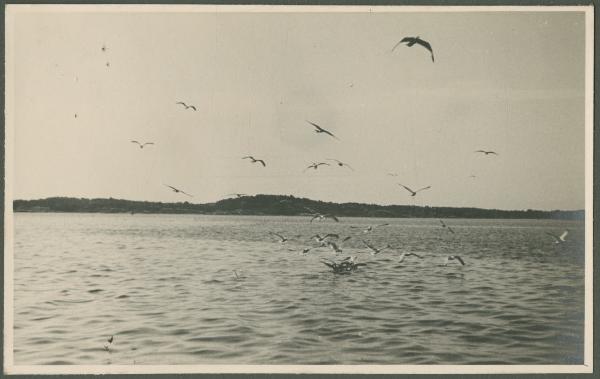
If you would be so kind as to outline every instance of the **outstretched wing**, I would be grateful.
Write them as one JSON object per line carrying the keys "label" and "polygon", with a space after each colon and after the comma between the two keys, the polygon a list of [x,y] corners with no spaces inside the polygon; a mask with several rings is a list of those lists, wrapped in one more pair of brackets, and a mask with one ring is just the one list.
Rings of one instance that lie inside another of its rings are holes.
{"label": "outstretched wing", "polygon": [[414,256],[418,258],[423,259],[423,257],[414,253],[408,253],[405,255],[409,255]]}
{"label": "outstretched wing", "polygon": [[386,226],[390,224],[388,223],[383,223],[385,224],[381,224],[374,226],[377,227]]}
{"label": "outstretched wing", "polygon": [[172,186],[164,184],[166,186],[177,192],[179,192],[179,189],[176,188]]}
{"label": "outstretched wing", "polygon": [[335,239],[339,238],[339,235],[338,234],[330,233],[328,234],[323,237],[324,239],[329,237],[333,238],[337,238]]}
{"label": "outstretched wing", "polygon": [[196,107],[192,105],[191,105],[187,108],[191,108],[195,111],[197,111]]}
{"label": "outstretched wing", "polygon": [[317,130],[324,132],[325,130],[318,125],[314,123],[307,120],[306,120],[309,124],[313,125]]}
{"label": "outstretched wing", "polygon": [[391,51],[393,52],[397,46],[398,46],[402,43],[409,42],[411,42],[415,39],[412,37],[404,37],[404,38],[395,44]]}
{"label": "outstretched wing", "polygon": [[463,265],[464,267],[465,263],[461,257],[459,256],[454,256],[454,259],[458,260],[461,264],[462,265]]}
{"label": "outstretched wing", "polygon": [[325,217],[333,219],[335,222],[339,222],[339,220],[335,215],[331,214],[327,214],[326,216],[325,214]]}
{"label": "outstretched wing", "polygon": [[154,145],[154,143],[152,142],[147,142],[142,145],[142,146],[149,145]]}
{"label": "outstretched wing", "polygon": [[361,240],[365,246],[366,246],[372,250],[375,251],[378,249],[375,248],[367,242],[365,240]]}
{"label": "outstretched wing", "polygon": [[403,187],[412,194],[415,193],[417,193],[408,187],[402,184],[399,183],[397,184]]}
{"label": "outstretched wing", "polygon": [[431,55],[432,61],[434,61],[434,56],[432,48],[430,44],[430,43],[419,38],[417,38],[414,42],[424,47],[428,50],[430,51]]}
{"label": "outstretched wing", "polygon": [[315,166],[319,167],[317,166],[324,165],[331,165],[329,164],[324,162],[320,162]]}
{"label": "outstretched wing", "polygon": [[421,188],[414,192],[417,193],[424,190],[431,188],[431,186],[429,186]]}
{"label": "outstretched wing", "polygon": [[255,159],[251,156],[246,156],[241,158],[242,159],[250,159],[254,160]]}
{"label": "outstretched wing", "polygon": [[447,228],[451,233],[455,234],[454,230],[450,227],[447,227]]}
{"label": "outstretched wing", "polygon": [[551,236],[552,237],[557,241],[561,240],[560,239],[560,237],[552,233],[546,232],[546,234]]}
{"label": "outstretched wing", "polygon": [[180,104],[187,108],[187,105],[183,102],[179,101],[181,102],[177,102],[176,104]]}
{"label": "outstretched wing", "polygon": [[280,238],[282,241],[286,239],[281,235],[277,233],[273,232],[270,232],[270,234],[274,235]]}
{"label": "outstretched wing", "polygon": [[178,191],[190,197],[192,197],[194,196],[183,191],[180,190]]}
{"label": "outstretched wing", "polygon": [[351,236],[348,236],[346,237],[341,241],[344,242],[352,238]]}
{"label": "outstretched wing", "polygon": [[262,160],[258,159],[254,161],[259,162],[264,166],[262,167],[266,167],[266,163]]}
{"label": "outstretched wing", "polygon": [[559,238],[562,240],[564,240],[567,235],[568,235],[568,231],[564,231]]}
{"label": "outstretched wing", "polygon": [[135,140],[131,140],[131,143],[133,143],[137,144],[141,146],[141,143]]}

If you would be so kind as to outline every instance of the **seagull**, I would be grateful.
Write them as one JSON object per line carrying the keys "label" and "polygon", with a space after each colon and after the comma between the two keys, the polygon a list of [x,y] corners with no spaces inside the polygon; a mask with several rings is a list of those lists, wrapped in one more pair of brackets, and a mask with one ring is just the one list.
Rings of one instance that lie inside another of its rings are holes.
{"label": "seagull", "polygon": [[424,187],[415,191],[414,191],[408,187],[403,185],[399,183],[397,184],[403,187],[410,192],[413,197],[419,192],[423,190],[425,190],[431,188],[431,186]]}
{"label": "seagull", "polygon": [[474,152],[478,153],[482,153],[486,155],[486,156],[491,154],[498,155],[499,155],[499,154],[493,151],[478,150]]}
{"label": "seagull", "polygon": [[106,52],[108,49],[104,44],[101,48],[101,51]]}
{"label": "seagull", "polygon": [[444,266],[448,265],[449,261],[453,260],[457,260],[461,263],[460,264],[464,266],[465,264],[465,263],[461,257],[456,255],[449,255],[445,260]]}
{"label": "seagull", "polygon": [[280,238],[280,243],[285,243],[288,239],[285,237],[277,233],[272,232],[268,232],[271,234],[276,236]]}
{"label": "seagull", "polygon": [[306,120],[309,124],[313,125],[316,129],[315,130],[316,133],[324,133],[329,135],[334,138],[339,140],[340,139],[330,132],[316,124],[307,120]]}
{"label": "seagull", "polygon": [[336,222],[339,222],[339,220],[335,215],[329,214],[320,214],[316,213],[318,214],[314,214],[310,221],[312,223],[313,220],[316,219],[322,220],[326,218],[328,218],[332,219]]}
{"label": "seagull", "polygon": [[191,197],[193,197],[194,196],[187,193],[172,186],[164,184],[166,186],[170,188],[176,193],[181,193]]}
{"label": "seagull", "polygon": [[229,194],[226,196],[236,196],[238,198],[244,197],[249,195],[243,194],[235,193],[233,194]]}
{"label": "seagull", "polygon": [[139,145],[140,149],[143,149],[145,145],[154,145],[154,143],[152,142],[147,142],[143,143],[143,144],[135,140],[131,140],[131,143],[135,143],[135,144]]}
{"label": "seagull", "polygon": [[[371,225],[367,227],[367,228],[363,230],[363,234],[364,232],[365,234],[370,232],[375,228],[383,226],[385,226],[389,225],[389,223],[385,223],[383,224],[375,225]],[[350,227],[353,228],[359,228],[357,227]]]}
{"label": "seagull", "polygon": [[348,236],[343,239],[342,240],[341,242],[344,242],[352,238],[351,236]]}
{"label": "seagull", "polygon": [[176,104],[180,104],[184,106],[186,110],[190,108],[191,108],[195,111],[197,111],[196,107],[193,105],[187,105],[186,103],[179,101],[180,102],[176,102]]}
{"label": "seagull", "polygon": [[406,257],[410,256],[414,256],[418,258],[423,259],[423,257],[418,255],[414,253],[409,252],[407,253],[403,253],[400,255],[400,259],[399,259],[398,263],[402,262],[405,258]]}
{"label": "seagull", "polygon": [[114,335],[111,335],[107,340],[110,345],[112,343],[114,339]]}
{"label": "seagull", "polygon": [[347,167],[353,171],[355,170],[352,167],[346,163],[340,161],[336,159],[333,159],[327,158],[327,160],[333,161],[337,162],[337,165],[341,167]]}
{"label": "seagull", "polygon": [[241,159],[251,159],[252,161],[252,163],[260,162],[263,166],[264,167],[266,167],[266,162],[265,164],[264,160],[258,159],[253,158],[255,157],[250,156],[246,156]]}
{"label": "seagull", "polygon": [[337,234],[330,233],[322,237],[318,234],[310,237],[313,238],[318,242],[323,242],[325,239],[330,238],[339,238],[339,235]]}
{"label": "seagull", "polygon": [[566,242],[565,238],[568,234],[568,232],[566,229],[560,236],[547,232],[545,233],[553,237],[555,241],[555,244],[560,244]]}
{"label": "seagull", "polygon": [[316,170],[320,165],[327,165],[329,166],[330,164],[323,162],[318,162],[320,163],[313,162],[313,163],[304,169],[303,172],[304,172],[309,169],[312,168]]}
{"label": "seagull", "polygon": [[452,228],[448,226],[440,219],[439,222],[440,220],[441,225],[443,228],[447,228],[450,232],[454,234],[455,233]]}
{"label": "seagull", "polygon": [[364,240],[361,240],[366,246],[372,250],[371,255],[375,255],[380,253],[381,252],[385,249],[391,248],[391,246],[389,244],[386,246],[378,249],[374,247]]}
{"label": "seagull", "polygon": [[402,43],[407,43],[407,46],[410,47],[416,44],[423,46],[425,48],[430,51],[431,55],[432,62],[434,62],[434,54],[431,46],[429,42],[423,40],[418,36],[416,37],[406,37],[404,38],[395,45],[392,49],[393,52],[395,48]]}
{"label": "seagull", "polygon": [[302,254],[304,255],[308,253],[312,248],[304,248],[301,253]]}

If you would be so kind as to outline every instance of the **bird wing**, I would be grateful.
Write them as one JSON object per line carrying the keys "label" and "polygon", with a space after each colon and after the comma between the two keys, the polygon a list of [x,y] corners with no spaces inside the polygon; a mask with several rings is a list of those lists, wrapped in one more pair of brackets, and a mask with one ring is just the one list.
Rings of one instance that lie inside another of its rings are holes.
{"label": "bird wing", "polygon": [[333,137],[334,138],[339,140],[339,138],[337,137],[332,133],[324,129],[321,129],[323,132]]}
{"label": "bird wing", "polygon": [[490,154],[499,155],[499,154],[493,151],[488,151],[490,152],[486,152],[486,154]]}
{"label": "bird wing", "polygon": [[180,191],[178,189],[172,186],[164,184],[166,186],[174,190],[175,191]]}
{"label": "bird wing", "polygon": [[183,102],[178,102],[175,104],[180,104],[187,108],[187,105]]}
{"label": "bird wing", "polygon": [[402,184],[399,183],[397,184],[403,187],[411,193],[416,193],[416,192],[412,190],[408,187]]}
{"label": "bird wing", "polygon": [[337,222],[339,222],[339,220],[335,215],[329,214],[324,217],[326,217],[330,218]]}
{"label": "bird wing", "polygon": [[568,231],[564,231],[559,238],[564,241],[565,237],[568,235]]}
{"label": "bird wing", "polygon": [[338,163],[342,163],[342,164],[344,163],[336,159],[327,158],[327,160],[334,161]]}
{"label": "bird wing", "polygon": [[350,236],[345,237],[342,241],[343,242],[344,242],[350,239],[351,238],[353,237]]}
{"label": "bird wing", "polygon": [[450,227],[447,227],[447,228],[451,233],[455,234],[454,230]]}
{"label": "bird wing", "polygon": [[428,187],[424,187],[420,189],[419,189],[416,191],[414,192],[417,193],[421,191],[424,190],[431,188],[431,186],[426,186]]}
{"label": "bird wing", "polygon": [[385,224],[381,224],[374,226],[377,227],[386,226],[390,224],[388,223],[383,223]]}
{"label": "bird wing", "polygon": [[195,111],[197,111],[196,107],[192,105],[190,105],[189,108],[191,108]]}
{"label": "bird wing", "polygon": [[393,52],[397,46],[398,46],[402,43],[409,42],[413,41],[415,39],[412,37],[404,37],[404,38],[395,44],[391,51]]}
{"label": "bird wing", "polygon": [[464,267],[465,263],[461,257],[459,256],[454,256],[454,259],[458,260],[461,264],[462,265],[463,265]]}
{"label": "bird wing", "polygon": [[135,140],[131,140],[131,143],[135,143],[139,145],[141,145],[140,142],[139,142]]}
{"label": "bird wing", "polygon": [[441,220],[438,221],[440,222],[442,227],[446,227],[446,224]]}
{"label": "bird wing", "polygon": [[152,142],[147,142],[142,145],[142,146],[149,145],[154,145],[154,143]]}
{"label": "bird wing", "polygon": [[434,57],[432,48],[430,44],[430,43],[419,38],[417,38],[414,42],[424,47],[431,52],[432,61],[434,61]]}
{"label": "bird wing", "polygon": [[347,167],[353,171],[355,171],[351,166],[345,163],[342,164]]}
{"label": "bird wing", "polygon": [[254,161],[259,162],[264,166],[262,167],[266,167],[266,163],[262,160],[258,159]]}
{"label": "bird wing", "polygon": [[321,216],[318,214],[316,215],[315,215],[311,218],[310,222],[312,223],[312,222],[315,218],[319,218]]}
{"label": "bird wing", "polygon": [[365,240],[361,240],[367,247],[374,251],[377,251],[377,249],[375,248],[367,242]]}
{"label": "bird wing", "polygon": [[254,160],[255,159],[251,156],[246,156],[241,158],[242,159],[250,159]]}
{"label": "bird wing", "polygon": [[485,155],[486,151],[482,150],[478,150],[474,152],[484,153]]}
{"label": "bird wing", "polygon": [[335,263],[331,264],[327,262],[322,261],[320,262],[335,270],[335,265],[336,267]]}
{"label": "bird wing", "polygon": [[318,125],[314,123],[307,120],[308,123],[312,125],[316,128],[318,129],[316,130],[322,131],[324,132],[325,130]]}
{"label": "bird wing", "polygon": [[423,259],[423,257],[414,253],[408,253],[405,255],[409,255],[417,257],[421,259]]}
{"label": "bird wing", "polygon": [[194,196],[183,191],[180,190],[178,191],[190,197],[192,197]]}
{"label": "bird wing", "polygon": [[551,236],[557,241],[561,240],[560,239],[560,237],[552,233],[546,232],[546,234]]}
{"label": "bird wing", "polygon": [[321,165],[331,165],[329,164],[324,162],[320,162],[316,164],[317,167]]}
{"label": "bird wing", "polygon": [[338,246],[333,242],[329,241],[328,240],[327,245],[330,247],[334,250],[339,250]]}
{"label": "bird wing", "polygon": [[406,257],[406,253],[402,253],[400,256],[399,261],[398,259],[398,263],[401,263],[404,259]]}
{"label": "bird wing", "polygon": [[339,238],[339,235],[338,234],[330,233],[326,235],[322,238],[329,238],[327,237],[335,238]]}

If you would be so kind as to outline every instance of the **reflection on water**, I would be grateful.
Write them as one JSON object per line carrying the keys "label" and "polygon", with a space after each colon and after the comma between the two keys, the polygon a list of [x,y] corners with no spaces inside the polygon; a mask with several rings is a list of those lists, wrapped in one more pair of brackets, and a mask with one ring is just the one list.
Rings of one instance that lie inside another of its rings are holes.
{"label": "reflection on water", "polygon": [[[584,231],[582,222],[526,220],[447,220],[457,234],[442,229],[436,219],[342,219],[339,224],[330,221],[309,223],[307,218],[157,215],[19,214],[15,216],[14,286],[14,364],[452,364],[583,364]],[[317,244],[308,238],[317,233],[351,235],[338,258],[354,255],[367,265],[348,275],[335,275],[319,259],[336,257],[326,247],[301,255],[302,248]],[[560,232],[567,227],[570,231],[567,244],[555,245],[545,231]],[[377,247],[391,244],[394,248],[372,257],[359,239],[365,239]],[[460,255],[467,265],[441,265],[449,254]],[[365,226],[383,222],[391,223],[367,233],[349,226]],[[291,239],[283,245],[267,232],[278,232]],[[424,258],[410,257],[398,262],[402,252],[415,252]],[[104,347],[110,334],[115,337],[107,352]]]}

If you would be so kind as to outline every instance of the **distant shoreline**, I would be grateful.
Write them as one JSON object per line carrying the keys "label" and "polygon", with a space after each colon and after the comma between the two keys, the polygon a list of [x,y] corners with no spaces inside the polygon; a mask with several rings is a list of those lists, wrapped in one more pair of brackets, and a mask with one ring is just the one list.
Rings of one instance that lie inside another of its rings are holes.
{"label": "distant shoreline", "polygon": [[358,203],[332,203],[284,195],[256,195],[221,200],[215,203],[195,204],[184,202],[172,203],[137,201],[110,198],[92,199],[57,197],[35,200],[13,200],[13,211],[21,213],[98,213],[115,214],[119,213],[148,214],[178,214],[223,215],[272,216],[309,216],[314,213],[334,214],[338,217],[420,218],[453,218],[476,219],[541,219],[584,220],[584,210],[555,210],[551,211],[531,210],[504,210],[467,207],[438,207],[403,205],[381,205]]}

